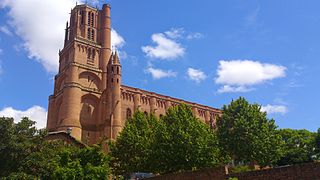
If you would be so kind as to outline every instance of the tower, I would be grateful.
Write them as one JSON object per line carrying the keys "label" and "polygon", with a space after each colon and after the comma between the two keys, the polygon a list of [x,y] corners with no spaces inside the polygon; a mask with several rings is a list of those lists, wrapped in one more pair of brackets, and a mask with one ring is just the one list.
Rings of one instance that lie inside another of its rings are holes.
{"label": "tower", "polygon": [[[94,143],[101,137],[111,138],[117,136],[111,131],[119,132],[121,118],[120,99],[121,71],[121,67],[117,53],[111,56],[111,35],[110,6],[106,4],[99,10],[85,4],[83,5],[78,5],[71,10],[70,21],[66,23],[64,47],[59,53],[59,73],[55,76],[54,93],[49,98],[49,102],[47,128],[49,132],[54,131],[62,131],[71,130],[71,135],[77,139],[87,143]],[[118,70],[108,72],[108,68]],[[116,128],[113,128],[114,121]]]}
{"label": "tower", "polygon": [[122,84],[122,68],[117,51],[112,52],[111,45],[111,31],[110,8],[108,4],[103,5],[100,10],[84,4],[82,5],[77,5],[71,10],[70,19],[66,24],[64,45],[63,48],[59,53],[59,72],[55,77],[54,90],[53,95],[49,96],[49,101],[47,127],[49,132],[65,132],[70,133],[72,137],[87,144],[92,144],[97,142],[102,138],[115,139],[124,126],[126,120],[132,116],[133,112],[138,110],[144,112],[144,114],[153,114],[159,117],[163,116],[170,107],[183,103],[192,106],[194,114],[205,123],[214,122],[217,116],[221,115],[221,110],[155,93],[132,87],[126,86]]}

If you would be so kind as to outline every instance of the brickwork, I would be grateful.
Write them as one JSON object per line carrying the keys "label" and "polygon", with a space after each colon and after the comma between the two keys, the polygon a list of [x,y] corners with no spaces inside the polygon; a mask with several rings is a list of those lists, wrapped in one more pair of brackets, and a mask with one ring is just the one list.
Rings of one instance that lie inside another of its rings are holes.
{"label": "brickwork", "polygon": [[183,103],[190,105],[193,109],[194,114],[202,121],[208,124],[214,125],[216,118],[221,115],[221,110],[190,102],[127,86],[122,84],[122,69],[119,58],[116,52],[111,52],[111,28],[110,5],[104,4],[101,10],[85,5],[78,5],[70,11],[70,21],[66,25],[64,48],[59,53],[59,72],[55,77],[54,92],[49,98],[47,128],[49,132],[62,131],[72,128],[71,136],[80,141],[90,144],[96,143],[100,138],[105,137],[111,139],[115,139],[123,127],[127,118],[133,114],[137,109],[148,114],[152,113],[159,117],[165,114],[166,110],[170,107]]}
{"label": "brickwork", "polygon": [[205,169],[194,171],[189,171],[181,173],[171,174],[164,175],[160,176],[156,176],[151,178],[147,178],[147,180],[220,180],[225,179],[226,176],[225,171],[225,167],[218,167],[216,168]]}
{"label": "brickwork", "polygon": [[235,177],[239,179],[237,180],[319,180],[320,178],[320,163],[318,162],[316,163],[311,163],[299,164],[291,166],[281,167],[269,169],[253,171],[241,173],[234,174],[230,174],[229,177]]}
{"label": "brickwork", "polygon": [[228,174],[228,168],[222,167],[193,171],[178,173],[169,174],[150,178],[146,178],[149,180],[209,180],[227,180],[230,178],[236,178],[239,180],[320,180],[320,162],[313,163],[307,163],[281,167],[274,168],[261,170],[252,171],[240,173],[234,173]]}

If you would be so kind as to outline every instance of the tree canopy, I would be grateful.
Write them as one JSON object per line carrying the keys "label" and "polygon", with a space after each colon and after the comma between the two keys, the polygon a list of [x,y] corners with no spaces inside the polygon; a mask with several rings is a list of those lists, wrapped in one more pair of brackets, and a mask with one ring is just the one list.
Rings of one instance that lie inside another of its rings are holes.
{"label": "tree canopy", "polygon": [[217,166],[222,160],[216,136],[209,127],[194,116],[189,106],[185,105],[180,105],[175,107],[171,107],[163,117],[158,120],[152,115],[148,117],[139,111],[132,118],[127,121],[126,125],[115,143],[111,147],[111,153],[114,158],[113,168],[125,174],[142,171],[162,174],[184,170],[191,170],[209,167]]}
{"label": "tree canopy", "polygon": [[285,129],[281,129],[280,128],[279,133],[282,138],[284,142],[283,155],[279,160],[276,165],[290,165],[299,163],[312,162],[314,159],[316,154],[315,149],[315,141],[316,133],[311,132],[307,130],[301,130]]}
{"label": "tree canopy", "polygon": [[2,117],[0,120],[0,177],[4,177],[4,179],[33,179],[37,178],[46,179],[75,179],[79,178],[84,179],[104,179],[110,174],[109,161],[109,156],[103,152],[101,146],[97,145],[90,147],[81,148],[59,141],[53,141],[49,142],[44,140],[43,138],[46,134],[45,130],[37,130],[34,126],[35,122],[28,119],[29,118],[23,118],[19,123],[14,123],[14,119]]}
{"label": "tree canopy", "polygon": [[219,141],[219,143],[225,152],[237,162],[250,163],[254,162],[262,166],[270,165],[276,162],[282,156],[282,141],[280,135],[277,133],[274,119],[268,119],[265,112],[261,112],[261,106],[257,104],[250,104],[245,98],[241,97],[236,100],[234,100],[228,105],[224,105],[222,109],[223,113],[221,118],[217,122],[217,134]]}

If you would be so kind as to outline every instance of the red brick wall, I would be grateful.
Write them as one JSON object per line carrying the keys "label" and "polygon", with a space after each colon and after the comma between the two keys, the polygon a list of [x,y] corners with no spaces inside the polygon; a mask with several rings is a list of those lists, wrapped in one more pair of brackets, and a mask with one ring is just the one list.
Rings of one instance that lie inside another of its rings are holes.
{"label": "red brick wall", "polygon": [[205,169],[194,171],[189,171],[180,173],[176,173],[159,176],[154,177],[150,178],[147,178],[147,180],[218,180],[225,179],[226,174],[225,173],[225,167],[219,167],[215,168]]}
{"label": "red brick wall", "polygon": [[291,166],[281,167],[269,169],[255,171],[240,173],[230,174],[226,177],[236,177],[240,180],[293,180],[320,180],[320,162],[316,162],[318,163],[308,163],[295,165]]}
{"label": "red brick wall", "polygon": [[208,169],[178,173],[169,174],[150,178],[146,178],[149,180],[228,180],[228,178],[238,178],[238,180],[320,180],[320,161],[315,163],[309,163],[301,164],[290,166],[280,167],[269,169],[253,171],[240,173],[226,174],[226,170],[225,167],[220,167]]}

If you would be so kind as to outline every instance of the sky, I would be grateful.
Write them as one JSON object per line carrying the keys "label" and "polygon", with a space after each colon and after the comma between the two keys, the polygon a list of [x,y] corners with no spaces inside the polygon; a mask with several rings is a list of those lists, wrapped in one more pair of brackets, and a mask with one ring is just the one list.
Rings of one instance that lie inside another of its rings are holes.
{"label": "sky", "polygon": [[[119,52],[122,65],[122,80],[123,84],[217,108],[220,108],[241,96],[246,98],[251,103],[261,104],[261,110],[267,112],[269,118],[275,119],[277,125],[281,128],[306,129],[316,131],[320,126],[320,121],[318,113],[320,98],[320,22],[320,1],[316,0],[301,1],[297,0],[264,0],[239,0],[217,1],[207,0],[193,1],[189,0],[161,1],[139,0],[111,0],[105,1],[90,0],[86,2],[95,7],[100,7],[104,3],[111,3],[112,45]],[[58,68],[58,52],[63,46],[65,24],[69,19],[70,10],[75,6],[77,0],[0,0],[0,116],[10,116],[15,118],[16,122],[23,116],[27,116],[36,121],[39,128],[45,127],[49,95],[53,93],[54,78]],[[78,0],[78,5],[85,1]]]}

